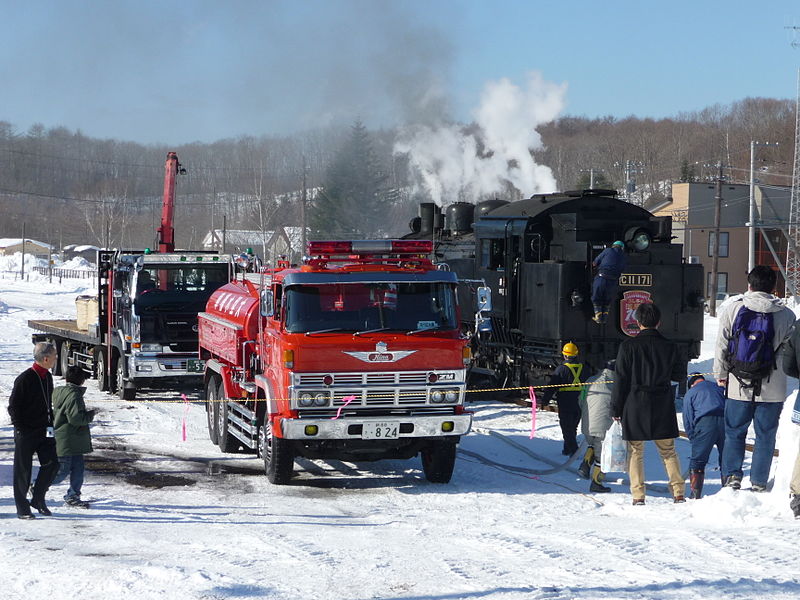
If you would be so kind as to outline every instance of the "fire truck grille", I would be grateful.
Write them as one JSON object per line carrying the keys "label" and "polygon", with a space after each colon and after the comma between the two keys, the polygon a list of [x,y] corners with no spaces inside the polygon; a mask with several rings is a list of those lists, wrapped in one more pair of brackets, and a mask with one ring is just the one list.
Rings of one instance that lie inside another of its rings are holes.
{"label": "fire truck grille", "polygon": [[374,372],[352,373],[317,373],[299,374],[296,383],[305,386],[319,386],[324,384],[325,377],[332,377],[333,381],[331,385],[336,386],[405,385],[427,385],[429,372],[425,371],[417,371],[415,372]]}
{"label": "fire truck grille", "polygon": [[[337,408],[346,404],[350,407],[372,407],[418,405],[427,403],[427,389],[395,388],[359,388],[357,389],[336,389],[333,396],[333,406]],[[350,401],[348,405],[346,397],[355,396],[355,400]]]}

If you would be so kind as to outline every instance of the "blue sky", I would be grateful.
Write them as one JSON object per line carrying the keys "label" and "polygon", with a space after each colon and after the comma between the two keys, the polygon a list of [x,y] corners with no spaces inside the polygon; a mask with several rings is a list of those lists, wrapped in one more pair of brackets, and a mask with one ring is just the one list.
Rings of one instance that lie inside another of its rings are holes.
{"label": "blue sky", "polygon": [[767,2],[674,0],[670,2],[570,2],[447,0],[329,0],[259,1],[251,0],[160,2],[148,0],[0,0],[0,117],[23,132],[33,123],[79,129],[86,135],[150,143],[206,142],[243,135],[284,134],[329,123],[350,123],[358,116],[372,127],[443,117],[467,122],[486,82],[506,78],[521,85],[530,71],[540,71],[547,81],[568,85],[564,115],[664,117],[753,96],[795,99],[800,53],[790,42],[800,42],[800,32],[785,28],[800,25],[800,2],[785,0]]}

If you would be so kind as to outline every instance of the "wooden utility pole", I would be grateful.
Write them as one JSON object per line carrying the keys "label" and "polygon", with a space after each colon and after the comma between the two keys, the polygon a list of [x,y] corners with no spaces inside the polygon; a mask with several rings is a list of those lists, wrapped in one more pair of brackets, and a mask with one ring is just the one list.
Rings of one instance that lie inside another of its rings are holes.
{"label": "wooden utility pole", "polygon": [[26,237],[26,224],[27,223],[23,222],[22,227],[22,250],[21,273],[21,280],[24,280],[25,255]]}
{"label": "wooden utility pole", "polygon": [[709,312],[711,316],[716,316],[716,307],[718,291],[718,282],[720,235],[721,207],[722,199],[722,161],[718,162],[718,174],[716,187],[714,221],[714,237],[711,280],[710,301]]}

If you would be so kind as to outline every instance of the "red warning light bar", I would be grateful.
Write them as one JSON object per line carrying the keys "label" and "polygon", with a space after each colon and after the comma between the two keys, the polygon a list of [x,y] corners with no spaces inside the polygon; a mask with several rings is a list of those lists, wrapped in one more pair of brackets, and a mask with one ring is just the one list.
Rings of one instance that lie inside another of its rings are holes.
{"label": "red warning light bar", "polygon": [[430,254],[433,250],[433,242],[429,240],[385,240],[332,241],[308,241],[308,254],[311,256],[353,254],[361,255],[370,254]]}

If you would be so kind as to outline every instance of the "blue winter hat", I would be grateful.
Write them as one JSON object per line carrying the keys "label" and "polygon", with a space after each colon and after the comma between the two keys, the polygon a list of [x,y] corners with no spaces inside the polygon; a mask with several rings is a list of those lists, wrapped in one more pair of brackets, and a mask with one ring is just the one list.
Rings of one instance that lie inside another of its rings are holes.
{"label": "blue winter hat", "polygon": [[687,389],[690,389],[696,381],[701,380],[705,380],[704,376],[701,373],[695,372],[689,375],[687,382]]}

